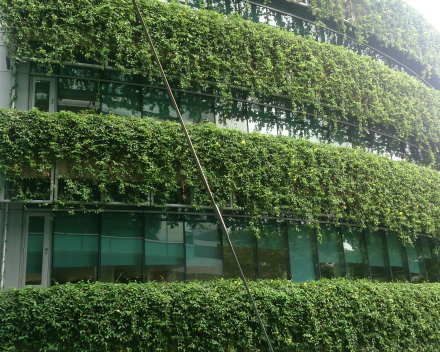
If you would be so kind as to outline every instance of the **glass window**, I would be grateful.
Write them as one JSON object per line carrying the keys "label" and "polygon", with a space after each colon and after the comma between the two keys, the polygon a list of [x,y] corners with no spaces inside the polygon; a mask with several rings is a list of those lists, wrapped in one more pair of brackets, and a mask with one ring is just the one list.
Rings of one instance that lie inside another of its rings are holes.
{"label": "glass window", "polygon": [[246,132],[248,132],[247,119],[247,114],[246,103],[239,101],[232,101],[232,106],[230,111],[217,101],[215,108],[216,114],[216,124],[222,127],[232,128]]}
{"label": "glass window", "polygon": [[357,227],[351,226],[342,226],[343,242],[347,272],[347,277],[350,279],[365,278],[369,278],[370,276],[368,259],[366,245],[363,231]]}
{"label": "glass window", "polygon": [[317,254],[315,235],[315,229],[303,224],[291,222],[287,222],[289,251],[290,255],[291,275],[293,282],[302,282],[319,279],[318,271]]}
{"label": "glass window", "polygon": [[329,136],[328,123],[322,119],[313,115],[307,114],[304,119],[304,128],[305,138],[313,142],[318,143],[327,143],[329,140]]}
{"label": "glass window", "polygon": [[408,259],[408,263],[411,280],[414,283],[418,283],[426,281],[426,275],[422,252],[421,247],[420,239],[417,239],[414,243],[406,245],[406,250]]}
{"label": "glass window", "polygon": [[35,82],[34,103],[34,107],[38,108],[41,111],[49,112],[50,98],[50,81],[46,80],[36,80]]}
{"label": "glass window", "polygon": [[288,279],[289,274],[288,261],[288,251],[286,229],[283,222],[279,222],[275,220],[261,220],[260,232],[260,236],[257,240],[258,254],[258,275],[260,279]]}
{"label": "glass window", "polygon": [[168,282],[184,280],[185,269],[184,254],[184,232],[183,223],[178,215],[152,214],[145,214],[145,253],[146,279],[150,281],[168,281]]}
{"label": "glass window", "polygon": [[376,154],[389,155],[388,148],[388,138],[385,136],[381,134],[373,132],[370,132],[371,140],[371,148],[372,152]]}
{"label": "glass window", "polygon": [[221,244],[221,235],[214,217],[202,216],[187,216],[185,223],[185,237],[186,259],[187,273],[186,280],[209,280],[223,275],[222,251]]}
{"label": "glass window", "polygon": [[283,110],[279,109],[278,118],[278,134],[295,138],[299,138],[304,136],[304,119],[301,113],[296,113],[292,111]]}
{"label": "glass window", "polygon": [[331,145],[343,147],[352,147],[352,144],[350,138],[350,126],[346,124],[340,123],[335,123],[333,122],[330,126],[330,141]]}
{"label": "glass window", "polygon": [[248,104],[248,128],[250,133],[256,131],[262,134],[268,134],[277,135],[277,120],[275,110],[275,108],[267,107],[261,105],[255,104]]}
{"label": "glass window", "polygon": [[379,230],[374,232],[369,232],[366,236],[367,241],[368,257],[370,266],[371,276],[374,281],[384,282],[391,281],[391,273],[389,265],[389,260],[386,240],[384,231]]}
{"label": "glass window", "polygon": [[439,282],[439,273],[438,256],[435,249],[435,245],[434,240],[425,236],[421,236],[420,238],[424,261],[426,269],[426,273],[427,279],[431,282]]}
{"label": "glass window", "polygon": [[208,121],[214,123],[214,98],[212,97],[195,94],[185,93],[178,92],[179,107],[181,111],[182,116],[185,122],[199,123]]}
{"label": "glass window", "polygon": [[123,283],[135,281],[141,281],[142,277],[142,213],[112,213],[106,212],[102,214],[101,243],[101,281],[106,282],[119,282]]}
{"label": "glass window", "polygon": [[45,219],[44,217],[31,216],[29,217],[28,234],[27,253],[26,266],[26,274],[25,285],[42,285],[42,266],[43,260],[44,238],[44,225]]}
{"label": "glass window", "polygon": [[354,147],[360,147],[366,150],[371,150],[371,138],[369,132],[370,131],[362,130],[358,127],[350,126],[351,138],[353,148]]}
{"label": "glass window", "polygon": [[98,214],[94,213],[89,213],[77,212],[72,216],[67,212],[57,212],[55,216],[54,223],[53,260],[52,280],[59,283],[72,282],[77,282],[83,280],[96,280],[97,276],[98,250],[99,233],[98,226]]}
{"label": "glass window", "polygon": [[132,116],[141,117],[141,88],[139,87],[125,84],[111,83],[102,83],[102,111],[104,114],[111,113],[122,116]]}
{"label": "glass window", "polygon": [[406,251],[401,239],[398,237],[397,233],[391,231],[387,233],[387,241],[392,277],[394,281],[410,281],[410,278],[408,270],[408,264],[407,260]]}
{"label": "glass window", "polygon": [[321,231],[322,241],[318,241],[318,249],[320,268],[321,277],[330,279],[335,278],[342,277],[346,275],[342,242],[342,240],[339,228],[329,224],[325,224],[321,226]]}
{"label": "glass window", "polygon": [[[257,275],[256,248],[256,237],[250,230],[248,226],[248,220],[243,218],[229,218],[225,221],[228,228],[229,236],[235,251],[244,274],[247,279],[255,279]],[[224,274],[225,278],[239,278],[240,276],[235,260],[226,238],[223,235],[224,270]]]}
{"label": "glass window", "polygon": [[100,105],[99,89],[99,85],[97,81],[86,80],[73,78],[59,78],[58,83],[58,111],[66,110],[69,111],[77,112],[90,109],[99,109]]}
{"label": "glass window", "polygon": [[406,146],[404,142],[400,142],[400,141],[393,138],[389,138],[388,140],[389,142],[391,155],[393,160],[403,160],[405,157],[405,148]]}
{"label": "glass window", "polygon": [[161,119],[168,119],[177,120],[178,116],[169,97],[168,92],[164,89],[152,88],[146,87],[142,87],[143,109],[143,117],[155,117]]}

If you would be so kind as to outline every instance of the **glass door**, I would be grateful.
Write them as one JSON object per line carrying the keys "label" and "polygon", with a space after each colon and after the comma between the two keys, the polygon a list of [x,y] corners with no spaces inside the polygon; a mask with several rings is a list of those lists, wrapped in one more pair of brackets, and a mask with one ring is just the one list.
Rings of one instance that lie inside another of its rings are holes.
{"label": "glass door", "polygon": [[50,245],[50,214],[46,213],[28,213],[26,217],[25,229],[23,239],[23,251],[22,276],[21,282],[24,287],[29,285],[43,287],[48,287],[50,283],[49,281],[50,275],[50,258],[51,254]]}
{"label": "glass door", "polygon": [[41,111],[50,112],[56,112],[55,99],[55,79],[47,77],[32,77],[31,88],[30,104],[31,108],[36,107]]}

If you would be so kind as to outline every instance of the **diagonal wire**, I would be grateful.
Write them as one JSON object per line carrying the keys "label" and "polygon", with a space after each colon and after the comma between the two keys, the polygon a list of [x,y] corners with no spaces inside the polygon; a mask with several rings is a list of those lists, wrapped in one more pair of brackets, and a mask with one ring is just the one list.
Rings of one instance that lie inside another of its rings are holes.
{"label": "diagonal wire", "polygon": [[209,194],[218,221],[227,240],[232,252],[242,280],[246,289],[258,320],[270,352],[274,352],[263,322],[261,318],[254,300],[249,288],[236,254],[229,236],[229,234],[222,215],[216,203],[208,182],[188,132],[174,96],[156,51],[154,45],[142,16],[136,0],[132,0],[136,11],[157,63],[168,92],[178,116],[180,122],[198,169],[201,177]]}

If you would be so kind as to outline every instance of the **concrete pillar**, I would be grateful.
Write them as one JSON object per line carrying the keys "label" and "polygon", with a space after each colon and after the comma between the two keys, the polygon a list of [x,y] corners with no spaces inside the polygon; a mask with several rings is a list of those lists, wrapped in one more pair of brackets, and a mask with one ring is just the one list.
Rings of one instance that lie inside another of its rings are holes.
{"label": "concrete pillar", "polygon": [[4,31],[1,27],[1,22],[0,24],[0,108],[9,108],[10,106],[9,102],[11,97],[10,94],[10,90],[12,83],[12,70],[9,68],[8,70],[7,57],[7,49],[4,43]]}

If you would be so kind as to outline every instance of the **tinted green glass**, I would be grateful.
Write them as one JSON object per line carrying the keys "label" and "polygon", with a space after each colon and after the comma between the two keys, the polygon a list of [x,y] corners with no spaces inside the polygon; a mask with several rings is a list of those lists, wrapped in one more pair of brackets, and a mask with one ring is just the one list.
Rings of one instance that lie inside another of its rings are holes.
{"label": "tinted green glass", "polygon": [[320,266],[321,277],[330,279],[335,278],[342,277],[346,275],[341,235],[340,230],[333,225],[326,224],[321,226],[321,231],[322,241],[318,243],[318,250]]}
{"label": "tinted green glass", "polygon": [[214,123],[214,98],[212,97],[195,94],[186,93],[178,92],[178,95],[177,95],[182,116],[185,122],[200,123],[208,121]]}
{"label": "tinted green glass", "polygon": [[362,230],[357,227],[350,226],[342,226],[343,242],[347,272],[347,276],[349,279],[366,278],[370,278],[369,265],[364,235]]}
{"label": "tinted green glass", "polygon": [[[248,226],[248,220],[243,218],[227,218],[225,222],[228,228],[231,241],[241,266],[245,277],[249,279],[255,279],[257,275],[256,248],[256,237],[250,230]],[[240,278],[236,263],[233,256],[226,238],[223,238],[224,268],[224,274],[225,278]]]}
{"label": "tinted green glass", "polygon": [[406,244],[406,250],[408,259],[408,263],[411,280],[414,283],[418,283],[426,281],[426,275],[420,241],[418,238],[413,244]]}
{"label": "tinted green glass", "polygon": [[388,138],[385,136],[381,134],[371,132],[373,133],[369,134],[371,135],[371,142],[372,146],[371,149],[373,153],[380,154],[389,155],[388,148]]}
{"label": "tinted green glass", "polygon": [[410,281],[410,278],[408,269],[408,265],[405,248],[402,242],[396,233],[391,231],[387,233],[387,241],[392,277],[394,281],[403,281],[407,280]]}
{"label": "tinted green glass", "polygon": [[277,117],[278,127],[278,134],[296,138],[304,137],[304,123],[303,114],[290,111],[284,111],[280,109]]}
{"label": "tinted green glass", "polygon": [[97,274],[99,233],[98,226],[98,214],[77,212],[73,216],[66,212],[57,212],[55,216],[54,223],[53,260],[52,281],[60,283],[69,282],[76,282],[82,280],[96,280]]}
{"label": "tinted green glass", "polygon": [[145,253],[146,279],[152,281],[166,281],[170,282],[183,280],[185,272],[184,251],[184,230],[183,223],[178,215],[150,214],[145,214]]}
{"label": "tinted green glass", "polygon": [[232,102],[231,112],[224,108],[223,103],[216,101],[215,109],[216,113],[216,124],[222,127],[232,128],[246,132],[248,132],[246,103],[237,101]]}
{"label": "tinted green glass", "polygon": [[111,113],[122,116],[133,116],[140,117],[142,108],[141,101],[141,88],[137,86],[133,86],[125,84],[111,83],[102,83],[102,113]]}
{"label": "tinted green glass", "polygon": [[369,264],[370,264],[371,276],[374,281],[384,282],[391,281],[391,274],[386,240],[384,231],[380,230],[375,232],[369,232],[366,234],[368,254]]}
{"label": "tinted green glass", "polygon": [[143,117],[155,117],[161,119],[168,119],[177,120],[177,114],[174,108],[167,92],[165,89],[160,89],[154,88],[144,87],[142,88],[143,110]]}
{"label": "tinted green glass", "polygon": [[288,241],[290,256],[291,276],[293,282],[302,282],[319,279],[318,273],[317,252],[315,237],[315,230],[306,225],[289,222],[287,223],[288,233]]}
{"label": "tinted green glass", "polygon": [[256,131],[262,134],[268,134],[277,135],[277,120],[275,110],[275,108],[262,106],[257,104],[248,104],[248,128],[250,133]]}
{"label": "tinted green glass", "polygon": [[438,257],[435,250],[435,245],[434,240],[425,236],[420,236],[421,245],[426,271],[427,279],[431,282],[439,282],[439,272]]}
{"label": "tinted green glass", "polygon": [[313,142],[320,143],[329,143],[329,126],[327,122],[322,119],[315,116],[309,115],[304,116],[304,128],[305,138]]}
{"label": "tinted green glass", "polygon": [[186,260],[186,271],[187,269],[186,279],[191,280],[209,280],[223,275],[221,239],[220,233],[214,217],[200,216],[187,216],[185,224],[185,238]]}
{"label": "tinted green glass", "polygon": [[27,248],[26,267],[26,276],[25,285],[41,285],[42,275],[42,263],[43,259],[44,239],[44,225],[45,219],[44,217],[31,216],[29,217],[28,238]]}
{"label": "tinted green glass", "polygon": [[260,220],[261,228],[260,236],[257,240],[258,254],[258,274],[260,279],[288,279],[289,274],[288,259],[288,250],[286,228],[284,224],[274,220]]}
{"label": "tinted green glass", "polygon": [[66,110],[69,111],[78,112],[84,110],[95,109],[99,109],[100,105],[99,89],[99,85],[97,81],[67,78],[59,78],[58,83],[58,111]]}
{"label": "tinted green glass", "polygon": [[44,80],[36,80],[35,83],[34,107],[38,108],[41,111],[49,112],[50,100],[50,81]]}
{"label": "tinted green glass", "polygon": [[106,282],[123,282],[142,281],[142,213],[108,213],[106,212],[102,214],[101,245],[101,281]]}
{"label": "tinted green glass", "polygon": [[334,145],[335,146],[347,147],[351,147],[352,145],[350,138],[350,126],[346,124],[340,123],[334,123],[330,124],[330,144]]}

